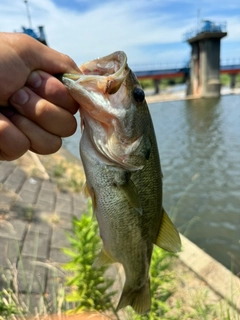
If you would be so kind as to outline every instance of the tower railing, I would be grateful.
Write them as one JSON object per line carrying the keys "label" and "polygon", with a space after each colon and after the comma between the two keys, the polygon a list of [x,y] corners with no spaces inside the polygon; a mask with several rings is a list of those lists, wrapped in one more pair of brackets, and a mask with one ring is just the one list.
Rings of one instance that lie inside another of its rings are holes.
{"label": "tower railing", "polygon": [[183,41],[187,41],[188,39],[193,38],[198,35],[202,33],[215,33],[226,32],[226,22],[219,22],[219,23],[208,21],[210,20],[203,20],[198,27],[194,28],[183,35]]}

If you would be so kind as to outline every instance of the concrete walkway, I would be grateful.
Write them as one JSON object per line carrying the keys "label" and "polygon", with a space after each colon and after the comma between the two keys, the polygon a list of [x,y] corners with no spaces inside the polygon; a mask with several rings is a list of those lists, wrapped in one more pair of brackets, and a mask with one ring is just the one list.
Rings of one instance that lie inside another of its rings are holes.
{"label": "concrete walkway", "polygon": [[64,276],[56,267],[60,264],[67,261],[67,257],[62,253],[61,248],[69,246],[66,236],[66,232],[70,233],[71,227],[71,223],[73,215],[79,217],[86,208],[86,200],[82,196],[78,194],[59,192],[56,185],[50,181],[38,179],[29,176],[18,166],[11,162],[0,162],[0,278],[0,290],[7,285],[5,280],[12,281],[19,294],[32,311],[37,307],[44,297],[49,300],[49,310],[56,312],[56,301],[54,301],[56,293],[61,283]]}

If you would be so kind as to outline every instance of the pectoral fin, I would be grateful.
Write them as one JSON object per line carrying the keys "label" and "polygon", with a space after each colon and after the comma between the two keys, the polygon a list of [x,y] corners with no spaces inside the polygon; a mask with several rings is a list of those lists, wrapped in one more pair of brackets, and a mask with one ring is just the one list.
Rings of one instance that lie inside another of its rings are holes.
{"label": "pectoral fin", "polygon": [[168,216],[166,212],[162,208],[162,220],[160,228],[155,244],[161,248],[162,248],[167,251],[175,253],[181,250],[181,242],[179,234],[177,230]]}
{"label": "pectoral fin", "polygon": [[122,185],[118,185],[118,187],[122,192],[131,205],[138,213],[142,214],[142,207],[140,202],[139,195],[137,189],[135,185],[131,179],[129,179],[126,183]]}
{"label": "pectoral fin", "polygon": [[115,262],[117,262],[103,249],[102,249],[99,255],[94,262],[92,266],[92,267],[98,269],[96,268],[101,268],[103,266],[114,263]]}
{"label": "pectoral fin", "polygon": [[89,189],[86,182],[85,183],[83,189],[84,196],[87,198],[91,196]]}
{"label": "pectoral fin", "polygon": [[83,189],[84,195],[86,198],[91,197],[92,201],[92,203],[93,213],[96,209],[97,204],[96,201],[96,196],[95,192],[93,188],[90,189],[87,184],[87,183],[86,181]]}

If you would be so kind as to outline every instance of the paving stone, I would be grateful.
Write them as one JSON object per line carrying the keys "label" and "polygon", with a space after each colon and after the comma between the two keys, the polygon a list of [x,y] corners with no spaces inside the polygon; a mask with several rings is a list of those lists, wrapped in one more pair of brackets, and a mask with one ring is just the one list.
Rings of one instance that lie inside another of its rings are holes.
{"label": "paving stone", "polygon": [[55,191],[50,191],[45,189],[41,189],[38,196],[38,200],[46,201],[47,202],[51,203],[55,203],[56,193]]}
{"label": "paving stone", "polygon": [[22,255],[25,256],[29,256],[42,259],[46,259],[48,258],[49,244],[49,240],[47,235],[45,234],[29,231],[28,232],[25,238],[22,251]]}
{"label": "paving stone", "polygon": [[72,201],[72,195],[70,193],[66,192],[60,192],[58,193],[57,194],[57,199],[59,199],[67,201]]}
{"label": "paving stone", "polygon": [[12,172],[16,166],[11,162],[3,161],[1,161],[0,172],[0,182],[4,182],[9,176]]}
{"label": "paving stone", "polygon": [[37,199],[36,205],[36,209],[41,211],[42,210],[49,212],[52,212],[54,209],[54,203],[52,202],[44,201],[46,200]]}
{"label": "paving stone", "polygon": [[0,190],[0,207],[3,204],[7,204],[12,205],[16,200],[17,196],[18,195],[12,192],[10,192],[6,190]]}
{"label": "paving stone", "polygon": [[[34,222],[38,223],[43,226],[44,229],[45,227],[45,226],[49,228],[53,227],[53,226],[67,229],[71,229],[72,227],[72,223],[71,218],[67,220],[62,218],[61,215],[54,211],[50,212],[42,210],[37,210],[34,218],[32,222]],[[64,215],[70,215],[65,213],[64,213]],[[42,231],[40,232],[45,232],[46,234],[46,231]],[[35,220],[36,218],[36,222]]]}
{"label": "paving stone", "polygon": [[[72,226],[72,222],[73,216],[71,213],[62,212],[60,211],[56,211],[56,214],[59,219],[59,222],[66,223],[70,223]],[[67,226],[66,228],[68,228]]]}
{"label": "paving stone", "polygon": [[0,237],[0,253],[1,251],[0,258],[0,266],[4,268],[5,268],[9,267],[9,263],[12,264],[16,263],[19,255],[21,244],[22,243],[17,240],[13,239],[9,239],[2,237]]}
{"label": "paving stone", "polygon": [[36,201],[38,195],[36,191],[31,191],[24,189],[22,189],[19,194],[22,200],[30,204],[34,204]]}
{"label": "paving stone", "polygon": [[4,237],[5,238],[18,240],[22,241],[25,235],[28,223],[27,225],[27,223],[20,220],[14,219],[12,220],[7,220],[0,222],[0,237]]}
{"label": "paving stone", "polygon": [[29,226],[29,231],[37,233],[39,233],[47,235],[51,234],[51,230],[52,226],[47,220],[42,220],[42,217],[37,216],[35,215]]}
{"label": "paving stone", "polygon": [[8,179],[4,184],[4,186],[10,190],[15,192],[19,192],[20,188],[21,190],[22,183],[23,182],[19,181]]}
{"label": "paving stone", "polygon": [[88,199],[86,198],[81,194],[74,194],[73,197],[73,213],[76,217],[80,218],[82,214],[86,211],[87,211],[88,207]]}
{"label": "paving stone", "polygon": [[58,216],[58,221],[57,221],[54,223],[53,224],[54,227],[58,228],[62,228],[66,230],[66,232],[68,232],[72,230],[72,222],[71,220],[67,221],[63,221],[65,220],[63,219],[62,218]]}
{"label": "paving stone", "polygon": [[26,179],[27,176],[25,172],[19,168],[17,167],[16,167],[4,183],[4,185],[6,188],[15,192],[19,192],[23,184]]}
{"label": "paving stone", "polygon": [[[0,223],[0,275],[4,272],[10,273],[9,277],[11,277],[11,272],[7,259],[13,264],[17,264],[18,289],[25,301],[29,303],[30,310],[34,311],[34,308],[41,306],[43,292],[51,293],[48,296],[49,304],[56,313],[57,307],[54,303],[58,289],[65,282],[65,273],[61,268],[61,264],[69,261],[70,257],[63,253],[61,249],[70,246],[66,233],[71,233],[72,227],[72,219],[74,211],[80,215],[84,206],[87,207],[87,200],[80,195],[73,196],[73,194],[66,192],[59,192],[55,183],[51,181],[43,180],[37,178],[27,177],[26,173],[12,163],[0,162],[0,182],[3,181],[3,188],[0,188],[0,214],[6,214],[7,219]],[[21,256],[19,250],[22,249]]]}
{"label": "paving stone", "polygon": [[[44,266],[44,261],[40,259],[35,259],[31,257],[28,257],[22,256],[20,260],[19,261],[17,269],[18,269],[18,284],[19,292],[26,293],[26,292],[33,293],[37,293],[39,294],[44,293],[45,289],[47,273],[47,268],[45,264]],[[39,261],[40,265],[38,263]]]}
{"label": "paving stone", "polygon": [[61,248],[68,247],[70,246],[69,241],[67,238],[66,234],[71,233],[62,228],[54,227],[53,229],[51,243],[51,248]]}
{"label": "paving stone", "polygon": [[49,180],[43,180],[42,185],[42,190],[54,191],[55,192],[57,191],[57,187],[55,183]]}
{"label": "paving stone", "polygon": [[55,248],[51,247],[50,251],[50,255],[49,260],[50,262],[54,262],[62,264],[67,262],[71,260],[70,256],[66,255],[61,249],[57,248]]}
{"label": "paving stone", "polygon": [[59,211],[67,213],[71,213],[72,211],[72,202],[67,200],[61,199],[57,199],[56,202],[55,210],[58,212]]}
{"label": "paving stone", "polygon": [[36,192],[40,190],[41,186],[42,186],[43,180],[41,179],[31,177],[27,179],[24,183],[22,187],[22,190],[28,190],[32,192]]}
{"label": "paving stone", "polygon": [[17,200],[13,206],[11,208],[10,217],[13,219],[23,219],[23,221],[31,221],[34,215],[34,206],[32,205],[28,202],[26,202],[20,199],[17,199]]}

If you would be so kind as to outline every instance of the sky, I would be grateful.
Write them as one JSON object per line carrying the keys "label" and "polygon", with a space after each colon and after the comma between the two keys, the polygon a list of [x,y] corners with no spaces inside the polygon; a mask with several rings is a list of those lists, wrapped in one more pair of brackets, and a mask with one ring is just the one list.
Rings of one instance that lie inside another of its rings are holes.
{"label": "sky", "polygon": [[[33,29],[37,30],[38,25],[44,25],[48,45],[54,49],[69,55],[79,65],[90,60],[107,55],[120,49],[127,53],[129,66],[135,70],[140,70],[145,67],[169,66],[182,65],[186,64],[190,57],[190,45],[183,40],[183,35],[196,27],[201,20],[210,20],[217,23],[226,22],[228,35],[221,42],[221,61],[240,59],[240,0],[203,0],[199,1],[187,0],[66,0],[28,0],[29,7]],[[0,1],[0,32],[6,32],[21,31],[22,26],[29,27],[26,6],[23,0]]]}

